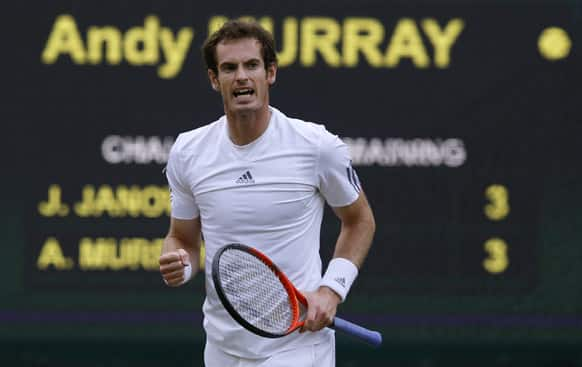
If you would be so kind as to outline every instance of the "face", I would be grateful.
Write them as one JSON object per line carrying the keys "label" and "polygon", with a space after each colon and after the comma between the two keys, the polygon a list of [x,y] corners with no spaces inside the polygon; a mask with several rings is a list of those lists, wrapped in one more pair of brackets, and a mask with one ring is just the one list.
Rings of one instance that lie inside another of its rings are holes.
{"label": "face", "polygon": [[221,93],[226,112],[233,113],[250,112],[268,108],[269,98],[269,86],[275,82],[276,72],[276,65],[270,65],[266,70],[261,53],[261,44],[257,40],[250,38],[222,42],[217,45],[216,52],[218,76],[211,70],[207,71],[213,88]]}

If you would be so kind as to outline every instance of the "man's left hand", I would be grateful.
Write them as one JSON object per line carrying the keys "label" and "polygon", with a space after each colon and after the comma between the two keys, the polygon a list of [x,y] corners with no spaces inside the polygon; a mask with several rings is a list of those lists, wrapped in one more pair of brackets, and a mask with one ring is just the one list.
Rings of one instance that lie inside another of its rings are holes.
{"label": "man's left hand", "polygon": [[316,292],[303,292],[308,302],[308,307],[307,314],[304,325],[300,330],[300,332],[311,331],[318,331],[331,324],[336,314],[337,306],[341,301],[339,295],[329,288],[322,285]]}

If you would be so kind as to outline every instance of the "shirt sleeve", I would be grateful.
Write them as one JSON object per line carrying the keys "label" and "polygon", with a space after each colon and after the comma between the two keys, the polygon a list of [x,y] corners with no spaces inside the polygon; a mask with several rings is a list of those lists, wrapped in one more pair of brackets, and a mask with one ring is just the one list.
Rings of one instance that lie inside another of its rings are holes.
{"label": "shirt sleeve", "polygon": [[359,179],[351,164],[351,160],[349,148],[337,135],[333,135],[323,128],[324,132],[321,140],[319,161],[318,162],[318,171],[319,189],[329,205],[333,207],[339,207],[346,206],[354,202],[358,198],[361,188]]}
{"label": "shirt sleeve", "polygon": [[199,216],[199,210],[195,200],[195,198],[190,187],[186,184],[183,176],[186,171],[183,161],[179,152],[176,148],[176,143],[170,152],[166,169],[166,176],[168,181],[170,192],[171,210],[171,214],[173,218],[186,220],[195,218]]}

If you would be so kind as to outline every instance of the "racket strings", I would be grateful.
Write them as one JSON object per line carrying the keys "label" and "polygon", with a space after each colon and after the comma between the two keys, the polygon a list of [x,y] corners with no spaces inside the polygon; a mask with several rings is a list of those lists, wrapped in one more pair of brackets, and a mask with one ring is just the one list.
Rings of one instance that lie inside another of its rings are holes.
{"label": "racket strings", "polygon": [[226,296],[239,315],[252,325],[258,328],[274,334],[285,334],[288,329],[293,322],[293,314],[287,291],[275,273],[257,257],[244,251],[232,249],[222,253],[219,270],[222,284]]}
{"label": "racket strings", "polygon": [[244,253],[239,253],[243,256],[233,256],[228,267],[229,274],[233,275],[228,287],[236,302],[241,311],[245,313],[250,322],[258,326],[266,326],[270,328],[276,328],[281,322],[286,323],[286,313],[280,311],[290,308],[284,304],[288,301],[285,294],[284,299],[280,299],[284,290],[280,285],[278,279],[267,266],[251,255]]}

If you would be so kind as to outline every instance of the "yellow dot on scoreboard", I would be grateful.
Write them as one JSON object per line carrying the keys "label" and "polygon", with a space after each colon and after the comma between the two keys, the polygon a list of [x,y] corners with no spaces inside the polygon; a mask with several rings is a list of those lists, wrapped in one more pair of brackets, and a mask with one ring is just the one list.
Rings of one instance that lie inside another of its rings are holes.
{"label": "yellow dot on scoreboard", "polygon": [[538,48],[542,56],[549,60],[559,60],[565,58],[569,55],[572,44],[568,33],[563,29],[556,27],[549,27],[544,29],[540,35],[538,41]]}

